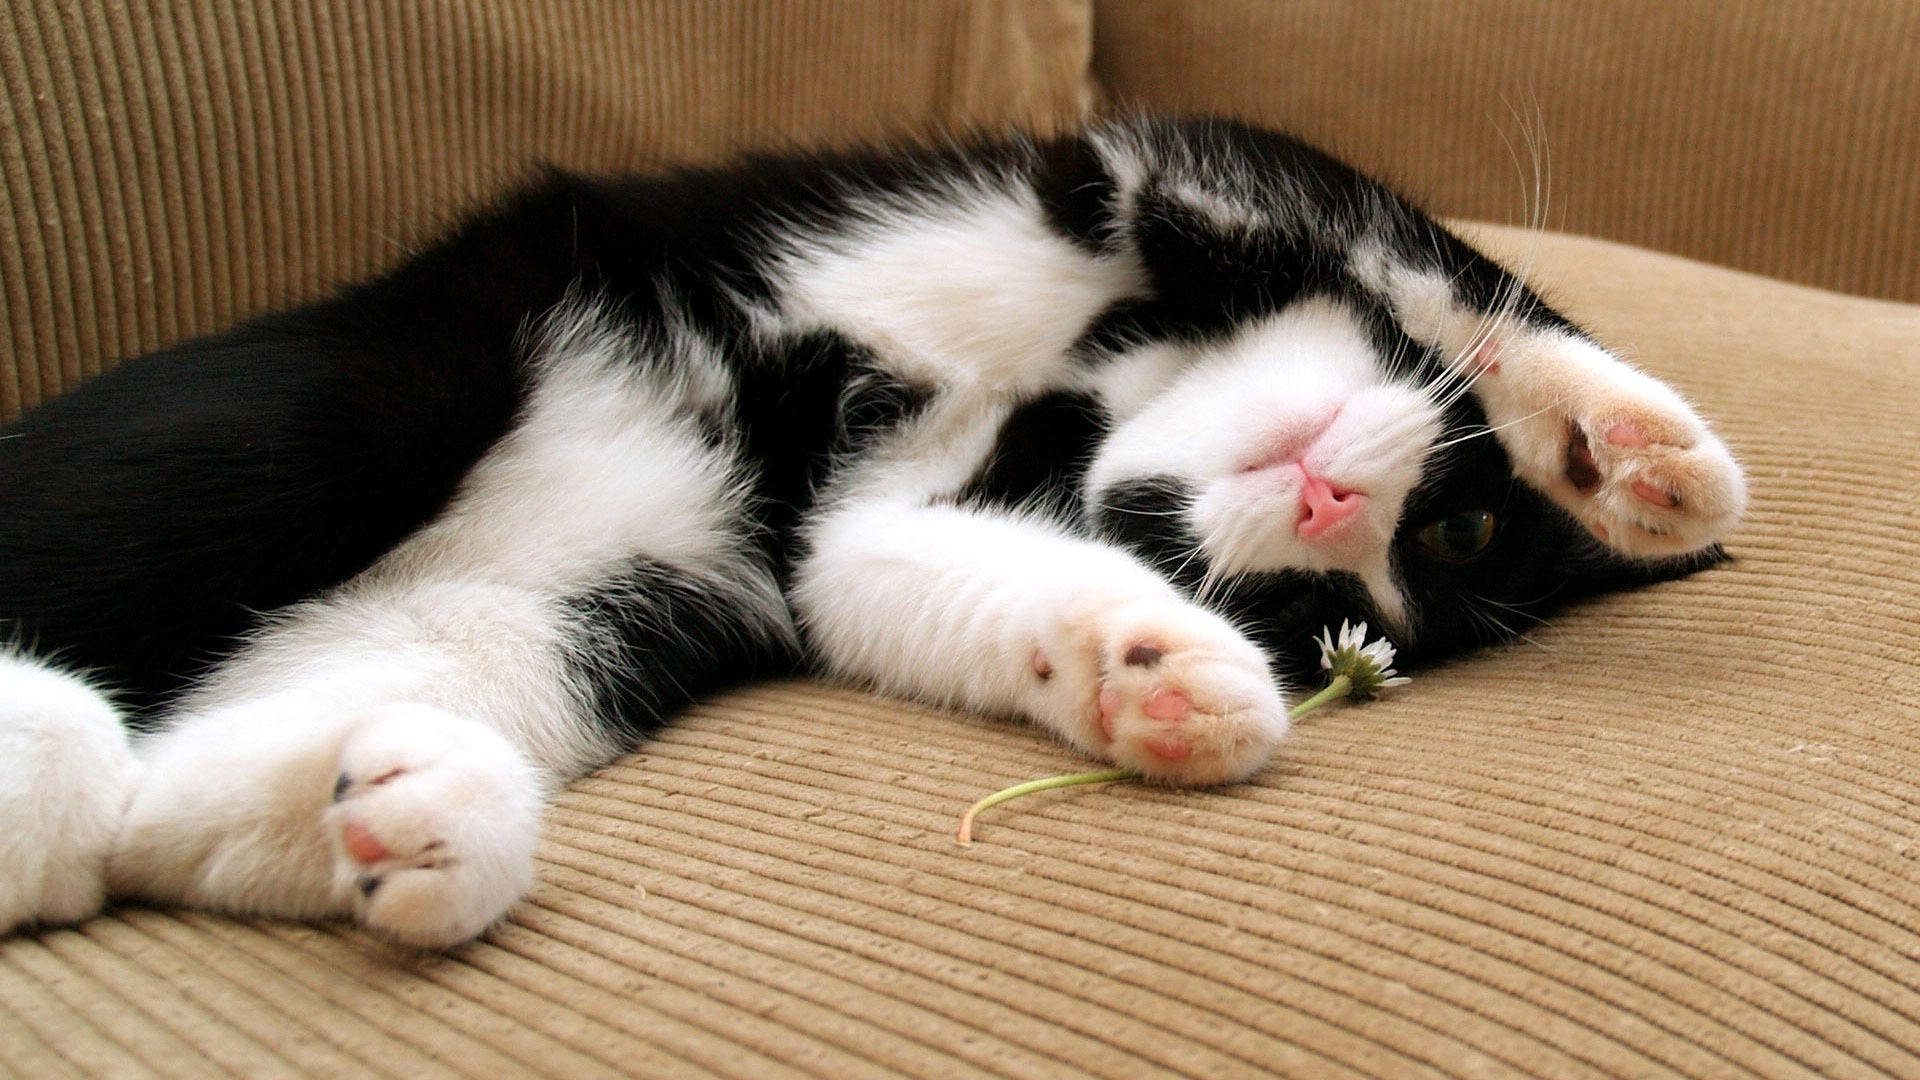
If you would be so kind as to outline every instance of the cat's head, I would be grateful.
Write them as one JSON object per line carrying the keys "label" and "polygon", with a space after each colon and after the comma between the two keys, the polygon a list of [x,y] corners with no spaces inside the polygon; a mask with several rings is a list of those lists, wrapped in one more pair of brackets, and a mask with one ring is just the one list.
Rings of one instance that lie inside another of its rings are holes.
{"label": "cat's head", "polygon": [[1318,659],[1310,636],[1348,620],[1365,620],[1391,637],[1406,664],[1425,663],[1516,636],[1566,601],[1592,592],[1680,576],[1720,558],[1715,547],[1679,557],[1639,560],[1614,551],[1518,475],[1478,403],[1437,354],[1409,339],[1387,315],[1354,297],[1305,296],[1265,315],[1240,319],[1230,330],[1115,350],[1102,377],[1102,396],[1114,420],[1085,477],[1084,494],[1098,525],[1208,603],[1238,619],[1297,678]]}

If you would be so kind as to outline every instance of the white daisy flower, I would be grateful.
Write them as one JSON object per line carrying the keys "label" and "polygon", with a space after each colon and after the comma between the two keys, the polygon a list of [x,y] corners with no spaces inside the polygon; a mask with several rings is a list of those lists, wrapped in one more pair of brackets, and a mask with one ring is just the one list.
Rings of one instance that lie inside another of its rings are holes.
{"label": "white daisy flower", "polygon": [[1348,679],[1347,695],[1365,698],[1375,698],[1383,688],[1406,684],[1411,679],[1397,674],[1391,666],[1397,652],[1385,636],[1368,642],[1366,622],[1356,625],[1344,620],[1336,641],[1330,628],[1324,626],[1320,636],[1313,639],[1321,649],[1321,667],[1332,674],[1335,686],[1342,677]]}

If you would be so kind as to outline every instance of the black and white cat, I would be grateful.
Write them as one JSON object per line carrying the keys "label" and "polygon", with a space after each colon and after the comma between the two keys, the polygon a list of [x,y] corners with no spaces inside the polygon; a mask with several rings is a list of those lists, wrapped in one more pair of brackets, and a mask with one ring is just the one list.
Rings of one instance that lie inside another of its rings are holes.
{"label": "black and white cat", "polygon": [[1028,717],[1081,751],[1179,785],[1236,781],[1260,769],[1287,730],[1287,687],[1307,673],[1321,626],[1368,619],[1415,665],[1503,638],[1506,625],[1585,592],[1671,577],[1711,563],[1746,499],[1736,463],[1681,397],[1600,347],[1501,269],[1374,182],[1290,139],[1230,122],[1135,120],[1100,123],[1075,138],[751,161],[731,168],[609,180],[554,174],[476,216],[400,268],[327,300],[133,360],[24,416],[0,437],[0,686],[0,929],[82,919],[117,896],[300,918],[346,916],[399,941],[443,947],[480,933],[528,888],[544,796],[633,745],[695,696],[743,678],[810,668],[930,702]]}

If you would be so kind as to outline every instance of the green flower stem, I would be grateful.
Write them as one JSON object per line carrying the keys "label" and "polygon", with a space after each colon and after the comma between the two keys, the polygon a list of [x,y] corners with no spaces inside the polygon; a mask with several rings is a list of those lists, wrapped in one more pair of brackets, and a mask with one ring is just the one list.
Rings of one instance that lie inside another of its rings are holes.
{"label": "green flower stem", "polygon": [[1328,685],[1315,695],[1293,707],[1289,714],[1291,719],[1297,719],[1306,713],[1318,708],[1327,703],[1347,696],[1351,691],[1353,683],[1349,675],[1343,673],[1335,675]]}
{"label": "green flower stem", "polygon": [[[1139,774],[1132,769],[1114,769],[1101,771],[1058,775],[1021,783],[993,793],[973,804],[962,817],[956,836],[956,843],[968,846],[972,841],[973,822],[979,813],[1002,802],[1038,792],[1057,788],[1109,782],[1137,778]],[[1318,693],[1293,707],[1289,712],[1290,718],[1295,719],[1330,702],[1345,697],[1352,689],[1352,680],[1347,674],[1338,674]]]}
{"label": "green flower stem", "polygon": [[970,844],[974,819],[982,811],[1007,800],[1054,788],[1115,781],[1137,777],[1138,773],[1130,769],[1114,769],[1105,771],[1059,775],[1026,782],[1006,788],[985,797],[970,807],[961,820],[956,840],[961,845]]}

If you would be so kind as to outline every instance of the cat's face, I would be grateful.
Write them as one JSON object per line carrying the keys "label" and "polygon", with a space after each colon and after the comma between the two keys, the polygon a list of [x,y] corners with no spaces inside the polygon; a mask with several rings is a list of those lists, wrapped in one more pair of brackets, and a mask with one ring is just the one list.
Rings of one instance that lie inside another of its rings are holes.
{"label": "cat's face", "polygon": [[[1388,318],[1341,300],[1310,297],[1205,343],[1154,345],[1116,356],[1103,393],[1117,420],[1090,467],[1085,491],[1102,527],[1208,602],[1240,619],[1290,673],[1301,674],[1318,657],[1310,636],[1345,620],[1366,621],[1389,635],[1409,664],[1424,662],[1515,636],[1560,602],[1598,588],[1678,574],[1700,563],[1642,565],[1614,555],[1541,494],[1517,477],[1473,396],[1427,351],[1402,335]],[[1176,370],[1170,382],[1153,374]]]}

